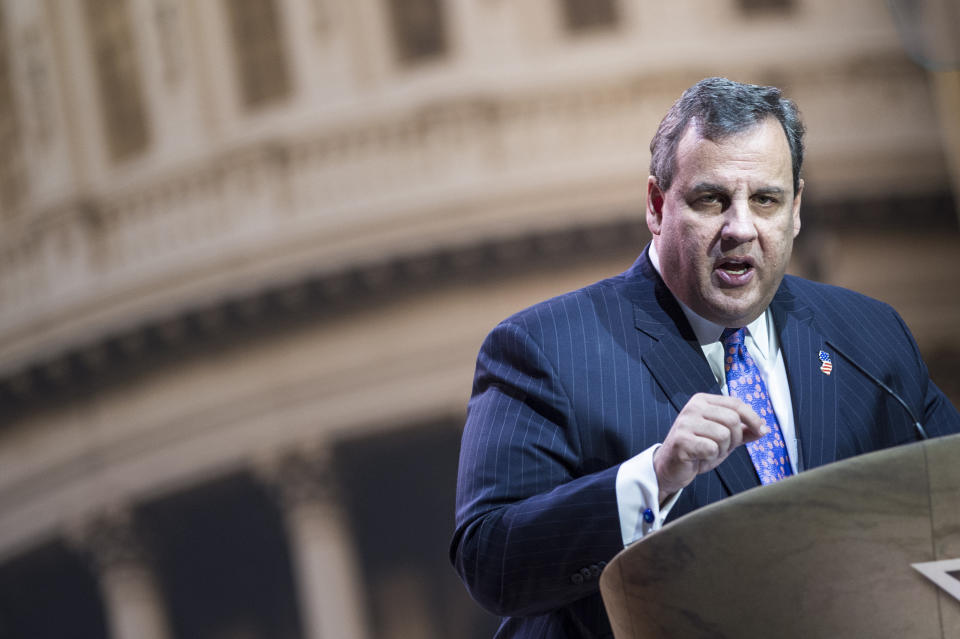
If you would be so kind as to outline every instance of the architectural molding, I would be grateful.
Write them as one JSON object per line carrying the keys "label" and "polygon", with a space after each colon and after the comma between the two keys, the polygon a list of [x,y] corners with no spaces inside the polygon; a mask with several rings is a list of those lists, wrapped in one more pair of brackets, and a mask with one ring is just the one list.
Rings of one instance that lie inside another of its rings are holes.
{"label": "architectural molding", "polygon": [[[415,102],[385,102],[323,118],[305,128],[275,131],[260,139],[214,148],[173,168],[154,167],[66,197],[58,204],[24,212],[6,226],[0,245],[0,369],[21,366],[11,352],[36,349],[21,338],[43,327],[46,345],[62,340],[53,336],[95,308],[113,324],[153,321],[126,310],[191,275],[210,272],[229,279],[229,264],[298,251],[309,237],[317,254],[332,243],[352,246],[353,254],[325,257],[351,263],[377,248],[370,226],[424,228],[440,243],[453,241],[462,231],[456,222],[476,228],[503,224],[501,211],[533,199],[543,202],[538,212],[522,211],[526,224],[548,226],[557,212],[550,195],[576,184],[576,192],[610,210],[640,204],[647,153],[644,147],[659,115],[684,85],[674,72],[633,71],[573,85],[550,83],[521,87],[491,87],[438,95]],[[892,52],[873,61],[858,57],[838,62],[818,77],[803,69],[777,77],[812,95],[805,104],[847,83],[872,91],[882,81],[879,72],[921,83],[924,77]],[[926,141],[914,150],[921,161]],[[940,162],[939,148],[928,152]],[[828,164],[833,150],[820,155]],[[583,212],[578,223],[592,223]],[[827,140],[831,133],[816,129]]]}
{"label": "architectural molding", "polygon": [[42,354],[42,359],[0,372],[0,425],[13,422],[22,411],[42,411],[44,407],[83,397],[87,391],[121,382],[164,366],[235,344],[248,344],[250,340],[307,323],[315,324],[376,304],[382,304],[424,292],[547,268],[561,260],[568,265],[589,261],[600,255],[622,252],[626,257],[637,252],[649,236],[641,221],[623,216],[614,222],[506,237],[481,238],[468,245],[437,247],[430,251],[396,255],[323,273],[314,273],[297,280],[275,283],[245,295],[206,301],[167,316],[107,334],[89,342]]}

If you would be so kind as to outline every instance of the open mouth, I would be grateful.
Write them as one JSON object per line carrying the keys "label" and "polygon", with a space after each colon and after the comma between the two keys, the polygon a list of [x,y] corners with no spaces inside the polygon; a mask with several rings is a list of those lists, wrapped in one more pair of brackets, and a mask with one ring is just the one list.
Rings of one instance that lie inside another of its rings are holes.
{"label": "open mouth", "polygon": [[718,263],[716,268],[718,268],[732,275],[743,275],[753,268],[753,264],[746,260],[732,259],[725,259]]}
{"label": "open mouth", "polygon": [[729,286],[742,286],[747,284],[752,280],[755,267],[753,260],[749,257],[730,257],[718,260],[715,264],[715,271],[722,282]]}

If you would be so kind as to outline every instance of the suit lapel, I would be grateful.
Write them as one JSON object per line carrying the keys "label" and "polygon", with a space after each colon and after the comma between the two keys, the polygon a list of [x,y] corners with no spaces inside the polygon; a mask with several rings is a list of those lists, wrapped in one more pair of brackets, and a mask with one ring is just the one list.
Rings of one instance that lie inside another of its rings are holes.
{"label": "suit lapel", "polygon": [[830,353],[831,349],[814,321],[812,310],[792,294],[786,278],[770,305],[778,335],[788,378],[796,428],[800,446],[800,469],[808,469],[835,461],[837,457],[838,413],[838,398],[835,375],[829,375],[821,371],[820,350]]}
{"label": "suit lapel", "polygon": [[[682,310],[650,263],[645,250],[632,270],[638,277],[634,279],[631,295],[634,305],[635,327],[653,339],[642,355],[642,360],[675,409],[679,412],[694,394],[701,392],[719,394],[721,389],[710,368]],[[759,480],[746,448],[741,445],[715,469],[728,492],[734,494],[758,485]],[[658,424],[660,441],[666,436],[671,424]]]}

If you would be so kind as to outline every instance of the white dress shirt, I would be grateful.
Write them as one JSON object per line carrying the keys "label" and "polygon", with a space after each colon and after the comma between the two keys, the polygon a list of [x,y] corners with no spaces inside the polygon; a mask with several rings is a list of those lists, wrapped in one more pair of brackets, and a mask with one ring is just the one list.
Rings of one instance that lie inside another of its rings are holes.
{"label": "white dress shirt", "polygon": [[[616,493],[624,547],[660,528],[682,491],[673,495],[661,506],[659,502],[659,486],[653,464],[654,454],[661,444],[656,444],[621,464],[616,480]],[[787,447],[793,472],[797,472],[797,444],[792,406],[785,366],[770,311],[768,310],[747,326],[745,345],[755,362],[765,383]],[[719,337],[725,328],[701,317],[677,300],[692,328],[723,394],[728,394],[723,359],[725,353]],[[660,273],[658,255],[652,242],[648,254],[653,267]],[[644,512],[651,511],[645,520]]]}

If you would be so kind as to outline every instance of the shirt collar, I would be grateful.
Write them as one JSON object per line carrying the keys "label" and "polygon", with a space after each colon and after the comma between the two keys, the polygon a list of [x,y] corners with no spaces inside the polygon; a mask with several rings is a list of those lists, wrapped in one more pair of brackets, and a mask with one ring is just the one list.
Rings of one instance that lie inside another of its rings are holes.
{"label": "shirt collar", "polygon": [[[688,320],[701,347],[718,342],[725,327],[715,323],[698,315],[674,295],[684,314]],[[766,360],[771,349],[770,340],[771,331],[769,329],[770,313],[769,308],[746,326],[748,333],[753,337],[754,347],[760,350],[759,355]],[[658,274],[662,276],[659,263],[659,258],[654,242],[650,241],[648,252],[648,256],[652,265]]]}

